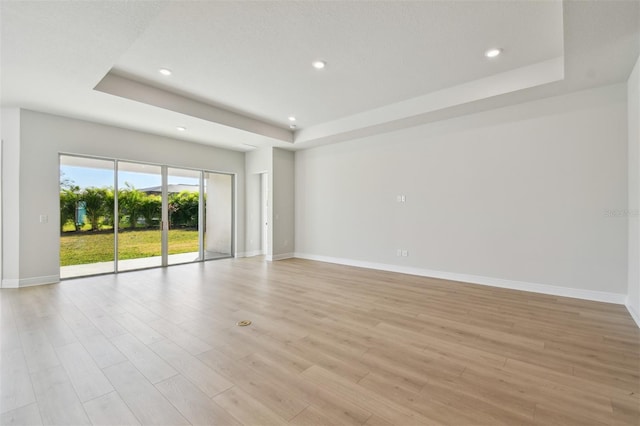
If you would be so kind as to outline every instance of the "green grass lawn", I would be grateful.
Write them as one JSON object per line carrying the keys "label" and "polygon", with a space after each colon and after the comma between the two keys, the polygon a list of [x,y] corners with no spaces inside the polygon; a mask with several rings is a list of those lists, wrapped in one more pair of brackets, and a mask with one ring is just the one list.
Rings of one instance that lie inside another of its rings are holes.
{"label": "green grass lawn", "polygon": [[[60,244],[60,265],[65,266],[110,261],[114,261],[114,234],[110,232],[99,233],[85,232],[66,232],[61,235]],[[157,256],[161,256],[161,232],[157,230],[137,230],[135,231],[121,231],[118,236],[118,251],[120,260]],[[198,252],[198,230],[173,229],[168,231],[169,237],[169,254],[176,254],[194,252]]]}

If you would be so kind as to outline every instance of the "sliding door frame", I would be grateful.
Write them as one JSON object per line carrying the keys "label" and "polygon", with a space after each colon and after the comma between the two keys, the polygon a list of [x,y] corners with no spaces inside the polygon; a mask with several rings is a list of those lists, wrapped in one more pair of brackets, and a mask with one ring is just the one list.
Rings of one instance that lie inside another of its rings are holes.
{"label": "sliding door frame", "polygon": [[206,227],[205,206],[205,186],[204,177],[205,171],[200,171],[199,180],[199,185],[200,189],[199,194],[198,217],[199,225],[198,230],[199,252],[199,260],[201,261],[208,260],[205,257],[204,236]]}
{"label": "sliding door frame", "polygon": [[168,191],[168,165],[162,165],[161,168],[162,180],[161,195],[162,199],[161,216],[161,266],[164,267],[168,266],[168,256],[169,244],[168,237],[169,221],[168,206],[169,202]]}
{"label": "sliding door frame", "polygon": [[114,159],[114,210],[113,214],[114,220],[114,272],[116,275],[119,271],[118,270],[119,259],[118,256],[119,222],[120,224],[119,207],[119,191],[118,187],[119,183],[118,174],[119,169],[118,165],[120,160]]}
{"label": "sliding door frame", "polygon": [[[58,168],[60,168],[60,157],[64,156],[97,160],[109,161],[113,162],[114,183],[114,247],[113,272],[108,272],[81,276],[89,276],[119,273],[118,266],[118,241],[120,217],[119,212],[118,175],[120,162],[127,163],[132,163],[160,167],[162,183],[161,232],[161,266],[144,267],[139,269],[133,269],[122,272],[127,272],[161,267],[174,266],[168,264],[169,248],[168,232],[169,228],[169,215],[168,172],[169,168],[194,171],[199,173],[198,237],[198,259],[190,263],[194,263],[235,257],[236,239],[237,235],[236,228],[236,191],[237,173],[225,172],[155,163],[136,160],[130,160],[99,156],[62,152],[58,152]],[[205,173],[221,174],[231,176],[231,254],[227,257],[205,259],[205,244],[204,237],[206,224],[205,209]]]}

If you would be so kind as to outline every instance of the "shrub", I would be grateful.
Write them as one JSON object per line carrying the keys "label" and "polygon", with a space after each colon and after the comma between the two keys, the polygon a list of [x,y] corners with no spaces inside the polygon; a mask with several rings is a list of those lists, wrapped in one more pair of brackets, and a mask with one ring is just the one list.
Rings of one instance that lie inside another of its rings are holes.
{"label": "shrub", "polygon": [[138,190],[132,185],[126,182],[126,188],[119,191],[118,196],[119,207],[121,208],[122,213],[129,215],[129,227],[134,230],[137,220],[142,214],[142,207],[147,194]]}
{"label": "shrub", "polygon": [[140,210],[141,215],[143,216],[145,221],[145,225],[147,228],[153,225],[154,221],[158,221],[161,217],[162,203],[162,197],[158,195],[146,195],[142,200]]}
{"label": "shrub", "polygon": [[86,215],[91,225],[91,231],[97,231],[100,227],[100,219],[106,214],[105,203],[107,188],[92,188],[87,188],[80,194],[80,201],[83,201],[86,209]]}
{"label": "shrub", "polygon": [[171,227],[174,228],[179,226],[186,227],[196,227],[198,223],[198,216],[199,196],[199,192],[184,191],[174,194],[170,194],[169,199],[169,219]]}

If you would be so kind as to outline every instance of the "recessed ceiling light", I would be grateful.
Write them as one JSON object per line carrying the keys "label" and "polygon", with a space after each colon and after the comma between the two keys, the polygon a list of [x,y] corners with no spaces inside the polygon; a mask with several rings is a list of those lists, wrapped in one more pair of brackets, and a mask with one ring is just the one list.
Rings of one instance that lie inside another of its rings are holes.
{"label": "recessed ceiling light", "polygon": [[500,48],[491,48],[485,52],[485,56],[488,58],[494,58],[498,56],[502,53],[502,49]]}
{"label": "recessed ceiling light", "polygon": [[172,73],[172,71],[166,68],[160,68],[158,72],[165,76],[170,76]]}
{"label": "recessed ceiling light", "polygon": [[296,129],[296,125],[294,124],[290,124],[290,129]]}
{"label": "recessed ceiling light", "polygon": [[296,117],[292,116],[289,116],[288,119],[289,121],[294,122],[296,121]]}
{"label": "recessed ceiling light", "polygon": [[180,126],[176,127],[177,130],[182,132],[185,131],[186,131],[186,127],[182,126]]}
{"label": "recessed ceiling light", "polygon": [[312,63],[312,64],[314,68],[318,69],[322,69],[326,67],[326,62],[321,60],[317,60]]}

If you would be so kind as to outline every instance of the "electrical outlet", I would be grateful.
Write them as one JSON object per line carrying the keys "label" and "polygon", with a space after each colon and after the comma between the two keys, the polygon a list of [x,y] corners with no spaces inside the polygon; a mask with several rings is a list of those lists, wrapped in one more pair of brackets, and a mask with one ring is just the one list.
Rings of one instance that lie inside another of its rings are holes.
{"label": "electrical outlet", "polygon": [[403,257],[407,257],[408,255],[408,250],[402,250],[401,254],[402,256]]}

